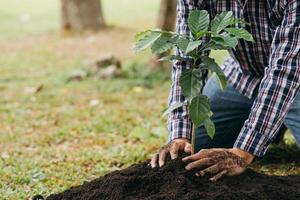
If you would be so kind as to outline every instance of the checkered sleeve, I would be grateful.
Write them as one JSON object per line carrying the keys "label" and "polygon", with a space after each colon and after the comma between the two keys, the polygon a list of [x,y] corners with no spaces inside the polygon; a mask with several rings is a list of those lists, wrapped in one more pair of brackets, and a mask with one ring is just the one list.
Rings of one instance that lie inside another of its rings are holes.
{"label": "checkered sleeve", "polygon": [[[192,122],[188,116],[188,112],[186,107],[181,107],[171,112],[168,118],[169,142],[175,139],[180,138],[185,138],[189,140],[191,139],[192,126]],[[177,7],[177,32],[181,34],[191,35],[188,25],[188,17],[191,10],[204,8],[203,7],[204,2],[200,0],[197,1],[193,0],[178,0]],[[181,74],[183,69],[189,68],[190,64],[187,62],[177,61],[173,63],[172,72],[172,84],[169,97],[169,106],[179,103],[186,101],[182,93],[179,82]],[[184,57],[186,56],[178,48],[176,51],[176,55],[180,55]]]}
{"label": "checkered sleeve", "polygon": [[234,145],[234,147],[240,148],[257,156],[262,157],[266,152],[268,146],[274,139],[297,93],[300,83],[300,0],[291,0],[286,2],[284,17],[280,26],[276,30],[272,43],[271,56],[270,55],[269,65],[265,70],[265,74],[260,85],[259,93],[254,103],[249,117],[241,131]]}

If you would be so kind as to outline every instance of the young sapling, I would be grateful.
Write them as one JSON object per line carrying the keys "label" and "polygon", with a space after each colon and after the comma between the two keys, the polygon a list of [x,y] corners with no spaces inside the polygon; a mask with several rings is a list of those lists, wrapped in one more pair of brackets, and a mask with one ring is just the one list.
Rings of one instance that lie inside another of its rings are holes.
{"label": "young sapling", "polygon": [[227,86],[227,80],[222,70],[213,58],[208,57],[209,50],[226,50],[237,47],[239,38],[250,42],[254,41],[253,36],[243,27],[246,23],[242,20],[234,17],[231,11],[223,12],[217,15],[214,19],[210,20],[210,16],[206,10],[195,10],[190,12],[188,20],[188,26],[191,34],[187,35],[173,32],[156,29],[144,31],[136,35],[135,51],[140,52],[150,47],[152,54],[160,54],[169,51],[175,47],[179,49],[179,53],[162,58],[161,60],[166,60],[180,62],[187,62],[187,67],[182,72],[180,79],[180,86],[186,101],[171,105],[166,112],[167,114],[183,106],[187,107],[189,116],[193,123],[192,134],[192,153],[194,152],[195,146],[195,129],[203,124],[209,137],[213,139],[215,132],[215,126],[211,119],[212,113],[208,97],[202,94],[202,90],[208,71],[216,74],[219,80],[222,90],[225,90]]}

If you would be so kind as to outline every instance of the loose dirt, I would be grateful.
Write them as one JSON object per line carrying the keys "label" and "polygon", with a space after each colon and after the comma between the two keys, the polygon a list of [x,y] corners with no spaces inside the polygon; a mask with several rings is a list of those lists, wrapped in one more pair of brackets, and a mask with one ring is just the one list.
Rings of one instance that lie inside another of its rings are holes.
{"label": "loose dirt", "polygon": [[207,177],[196,177],[193,172],[187,172],[184,167],[185,165],[180,158],[169,162],[164,167],[152,169],[148,166],[148,162],[133,165],[126,169],[120,171],[116,171],[94,180],[90,182],[87,182],[80,186],[74,187],[62,193],[49,196],[46,200],[198,200],[202,199],[209,200],[252,200],[256,199],[265,200],[300,200],[300,175],[296,176],[287,176],[283,177],[263,175],[249,169],[242,175],[235,177],[227,177],[218,182],[210,182]]}

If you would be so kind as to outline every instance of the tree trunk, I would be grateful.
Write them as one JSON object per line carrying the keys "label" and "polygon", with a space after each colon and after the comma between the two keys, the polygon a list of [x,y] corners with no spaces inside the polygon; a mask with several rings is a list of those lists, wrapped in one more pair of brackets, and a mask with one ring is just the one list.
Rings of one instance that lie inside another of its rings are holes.
{"label": "tree trunk", "polygon": [[161,0],[160,10],[158,20],[157,26],[162,29],[171,31],[174,30],[176,17],[176,0]]}
{"label": "tree trunk", "polygon": [[105,22],[103,14],[101,1],[97,0],[61,0],[61,2],[62,30],[65,31],[80,32],[88,30],[96,31],[101,29],[105,27]]}
{"label": "tree trunk", "polygon": [[[177,1],[175,0],[161,0],[160,9],[157,23],[157,27],[160,29],[169,31],[173,31],[175,27],[176,17],[176,5]],[[166,54],[161,54],[157,55],[154,55],[150,60],[149,64],[151,69],[163,66],[165,63],[158,62],[158,60],[162,57],[168,55]]]}

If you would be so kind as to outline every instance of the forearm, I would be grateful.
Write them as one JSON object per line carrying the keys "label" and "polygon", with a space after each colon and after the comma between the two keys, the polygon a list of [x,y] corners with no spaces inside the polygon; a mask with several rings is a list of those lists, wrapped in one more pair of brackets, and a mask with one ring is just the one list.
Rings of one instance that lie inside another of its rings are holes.
{"label": "forearm", "polygon": [[[299,82],[296,77],[300,76],[299,72],[296,73],[292,72],[288,73],[284,70],[277,72],[277,70],[272,70],[272,73],[263,79],[258,95],[255,101],[248,119],[245,123],[240,133],[234,146],[235,147],[251,153],[259,157],[263,156],[266,152],[269,145],[275,138],[291,105],[298,90],[299,86]],[[277,73],[281,76],[274,76],[274,73]],[[290,81],[290,77],[295,77],[291,79],[296,81]],[[280,84],[283,82],[287,83],[287,85]],[[284,73],[286,75],[281,75]]]}
{"label": "forearm", "polygon": [[272,51],[269,63],[265,71],[265,75],[260,85],[258,95],[251,110],[251,113],[242,130],[234,146],[235,147],[251,153],[258,156],[263,156],[265,153],[269,144],[274,140],[277,133],[282,124],[285,117],[299,89],[300,83],[300,19],[296,16],[300,16],[300,5],[299,1],[294,1],[288,4],[285,16],[281,26],[277,28],[272,44]]}

